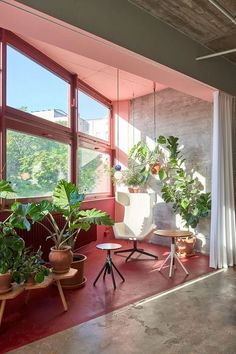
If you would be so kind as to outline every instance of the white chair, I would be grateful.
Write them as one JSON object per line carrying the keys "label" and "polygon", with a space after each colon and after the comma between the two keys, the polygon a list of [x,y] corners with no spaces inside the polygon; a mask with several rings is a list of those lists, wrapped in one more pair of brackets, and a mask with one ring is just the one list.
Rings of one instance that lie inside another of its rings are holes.
{"label": "white chair", "polygon": [[143,240],[152,233],[156,226],[153,223],[153,208],[155,201],[155,193],[132,193],[116,192],[116,201],[125,207],[124,217],[123,222],[115,223],[113,227],[115,238],[120,239],[124,239],[133,241],[133,247],[128,249],[117,251],[114,253],[118,254],[127,252],[131,252],[126,259],[126,263],[130,259],[135,252],[149,256],[157,259],[157,256],[146,252],[144,250],[137,247],[137,242]]}

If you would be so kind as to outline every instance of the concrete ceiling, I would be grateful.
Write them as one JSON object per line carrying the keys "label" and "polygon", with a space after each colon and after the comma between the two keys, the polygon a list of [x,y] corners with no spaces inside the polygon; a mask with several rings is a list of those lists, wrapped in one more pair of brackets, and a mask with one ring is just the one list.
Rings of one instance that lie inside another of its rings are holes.
{"label": "concrete ceiling", "polygon": [[[128,0],[132,3],[149,13],[156,18],[160,19],[180,31],[186,35],[202,44],[215,52],[219,52],[231,49],[236,48],[236,25],[207,0],[142,0]],[[236,0],[217,0],[217,3],[230,15],[234,18],[236,17]],[[232,54],[227,54],[226,57],[231,61],[236,63],[236,53]]]}

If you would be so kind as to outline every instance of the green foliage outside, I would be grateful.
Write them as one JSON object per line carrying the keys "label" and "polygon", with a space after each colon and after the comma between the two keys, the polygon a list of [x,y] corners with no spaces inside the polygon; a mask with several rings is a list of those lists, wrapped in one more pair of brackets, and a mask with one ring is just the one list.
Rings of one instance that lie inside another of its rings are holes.
{"label": "green foliage outside", "polygon": [[[65,144],[51,140],[37,137],[13,131],[8,131],[7,138],[7,180],[11,181],[13,188],[18,192],[13,196],[22,197],[44,196],[51,195],[54,188],[60,179],[68,179],[69,163],[69,147]],[[100,163],[99,153],[95,156],[91,155],[89,162],[83,166],[80,165],[79,178],[80,189],[86,192],[94,192],[97,177],[96,170]],[[79,149],[78,159],[82,162],[82,155],[87,150],[90,154],[95,152],[85,149]]]}
{"label": "green foliage outside", "polygon": [[17,197],[28,197],[49,195],[60,178],[67,178],[68,174],[68,150],[67,145],[59,143],[54,141],[12,131],[8,131],[7,140],[7,180],[11,181],[13,187],[17,192]]}
{"label": "green foliage outside", "polygon": [[[95,192],[96,180],[102,176],[97,176],[96,171],[100,163],[100,158],[99,154],[94,154],[94,151],[87,149],[79,149],[78,155],[79,167],[79,183],[80,189],[84,191],[86,193],[91,193]],[[87,156],[88,161],[86,164],[82,165],[81,163]]]}

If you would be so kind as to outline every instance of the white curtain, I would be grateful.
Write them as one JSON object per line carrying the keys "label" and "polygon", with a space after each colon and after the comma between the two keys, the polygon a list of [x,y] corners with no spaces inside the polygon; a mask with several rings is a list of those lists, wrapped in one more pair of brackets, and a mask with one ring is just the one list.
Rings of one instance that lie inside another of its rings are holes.
{"label": "white curtain", "polygon": [[233,154],[232,137],[233,125],[235,125],[235,98],[221,92],[214,92],[214,107],[213,130],[213,146],[212,169],[212,200],[211,223],[210,248],[210,266],[216,268],[232,266],[236,264],[236,238],[235,215],[234,190],[233,167]]}

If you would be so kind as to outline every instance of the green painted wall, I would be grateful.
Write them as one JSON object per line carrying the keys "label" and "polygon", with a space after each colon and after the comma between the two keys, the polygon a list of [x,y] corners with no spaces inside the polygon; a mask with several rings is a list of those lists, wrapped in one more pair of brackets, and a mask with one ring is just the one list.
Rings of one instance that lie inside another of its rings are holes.
{"label": "green painted wall", "polygon": [[156,19],[147,13],[125,0],[42,0],[38,1],[32,0],[17,1],[29,6],[101,37],[169,67],[210,85],[226,92],[236,95],[236,66],[223,58],[217,58],[205,61],[195,61],[195,57],[210,53],[209,50],[161,21]]}

